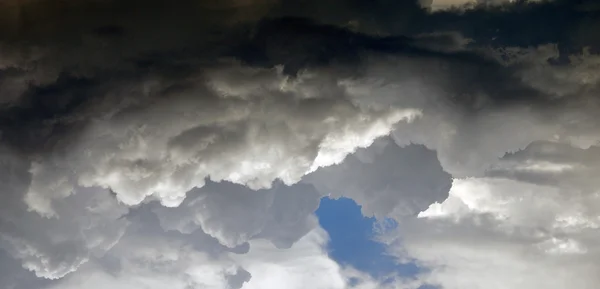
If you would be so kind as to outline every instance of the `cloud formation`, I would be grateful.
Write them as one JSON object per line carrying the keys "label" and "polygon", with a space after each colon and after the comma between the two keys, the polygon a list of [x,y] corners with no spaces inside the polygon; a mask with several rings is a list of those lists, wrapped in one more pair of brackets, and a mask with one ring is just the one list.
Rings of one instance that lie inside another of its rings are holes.
{"label": "cloud formation", "polygon": [[[265,0],[190,1],[86,0],[82,1],[18,0],[0,3],[0,269],[0,287],[7,288],[246,288],[391,288],[417,288],[426,284],[448,289],[506,288],[592,288],[598,283],[597,228],[598,119],[599,49],[597,8],[592,1],[522,1],[492,5],[488,3],[431,13],[423,1],[287,1]],[[322,196],[350,197],[362,206],[363,215],[397,220],[399,227],[381,233],[381,240],[400,261],[413,261],[425,270],[413,278],[394,276],[385,281],[334,262],[324,250],[328,240],[313,214]]]}
{"label": "cloud formation", "polygon": [[304,181],[313,185],[324,195],[334,198],[344,197],[351,198],[361,206],[363,215],[368,216],[374,216],[380,219],[392,216],[396,217],[415,215],[424,210],[432,203],[445,200],[451,185],[451,178],[449,174],[444,172],[436,158],[435,153],[421,146],[412,145],[403,148],[396,146],[391,138],[379,139],[368,149],[359,149],[353,155],[346,158],[343,163],[323,168],[305,177]]}
{"label": "cloud formation", "polygon": [[529,288],[533,287],[562,288],[573,286],[580,288],[594,288],[599,280],[595,273],[598,269],[597,255],[598,201],[596,180],[592,176],[597,174],[596,146],[584,149],[554,142],[534,142],[523,150],[506,155],[492,168],[487,171],[487,177],[455,179],[448,199],[440,203],[435,203],[419,214],[419,218],[405,221],[401,226],[401,232],[389,231],[382,236],[383,240],[391,245],[390,250],[401,259],[408,258],[430,269],[419,277],[420,284],[429,284],[446,288],[483,288],[496,283],[499,288]]}

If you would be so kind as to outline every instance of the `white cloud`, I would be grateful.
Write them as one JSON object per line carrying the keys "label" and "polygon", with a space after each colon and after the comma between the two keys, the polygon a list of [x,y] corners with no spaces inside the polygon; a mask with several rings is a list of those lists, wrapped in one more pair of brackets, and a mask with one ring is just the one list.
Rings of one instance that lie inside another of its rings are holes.
{"label": "white cloud", "polygon": [[241,289],[258,289],[285,288],[294,289],[299,288],[334,289],[346,288],[346,282],[339,265],[328,257],[324,247],[328,239],[327,235],[322,229],[318,228],[305,236],[297,243],[288,250],[278,249],[266,242],[257,240],[251,242],[251,249],[248,254],[236,256],[238,260],[254,277]]}
{"label": "white cloud", "polygon": [[581,160],[577,176],[586,176],[585,170],[598,171],[594,160],[582,160],[580,155],[595,152],[596,148],[584,150],[559,144],[543,143],[530,146],[527,150],[505,157],[504,161],[517,163],[515,173],[506,177],[455,179],[448,200],[432,205],[415,220],[404,220],[398,231],[384,234],[383,239],[391,245],[390,250],[400,258],[412,258],[429,270],[419,277],[420,281],[448,289],[509,288],[513,289],[542,288],[595,288],[600,280],[596,273],[600,268],[598,261],[600,249],[597,240],[600,221],[597,214],[600,202],[596,189],[585,182],[573,182],[573,173],[563,170],[535,170],[535,174],[550,176],[557,182],[545,182],[543,178],[533,178],[527,175],[520,175],[519,164],[534,160],[554,163],[566,160]]}
{"label": "white cloud", "polygon": [[305,288],[328,289],[394,289],[407,288],[397,286],[412,286],[413,282],[398,279],[396,283],[392,282],[385,283],[365,273],[350,267],[343,267],[328,257],[325,248],[328,238],[327,234],[320,226],[308,233],[289,249],[284,250],[276,248],[271,244],[262,240],[255,240],[250,242],[252,248],[248,254],[234,256],[252,275],[252,279],[241,288],[244,289],[268,289],[275,288],[296,289]]}
{"label": "white cloud", "polygon": [[[388,108],[376,109],[359,107],[346,98],[335,82],[309,82],[293,83],[277,70],[253,69],[231,65],[194,80],[201,83],[207,77],[210,89],[205,89],[202,85],[158,99],[150,107],[134,106],[104,119],[97,119],[62,158],[42,159],[32,170],[32,182],[27,198],[38,206],[31,208],[49,216],[52,212],[44,198],[61,198],[69,194],[74,185],[106,187],[113,190],[121,202],[130,205],[137,205],[149,196],[159,199],[165,206],[177,206],[183,201],[186,192],[195,187],[203,186],[206,178],[242,184],[254,189],[269,188],[274,180],[279,179],[288,184],[297,183],[304,174],[317,168],[341,162],[345,156],[359,147],[368,147],[375,138],[388,134],[395,123],[412,120],[419,115],[419,111],[411,108]],[[318,86],[330,86],[336,94],[320,94],[313,97],[305,97],[305,90],[316,90]]]}

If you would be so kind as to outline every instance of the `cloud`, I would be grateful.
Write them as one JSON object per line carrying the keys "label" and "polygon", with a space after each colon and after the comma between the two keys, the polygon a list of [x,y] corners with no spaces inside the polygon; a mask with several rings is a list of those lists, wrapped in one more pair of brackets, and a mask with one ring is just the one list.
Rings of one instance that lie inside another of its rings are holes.
{"label": "cloud", "polygon": [[[488,75],[477,75],[481,64],[436,57],[372,57],[365,61],[360,77],[347,79],[343,83],[349,94],[356,102],[366,105],[407,105],[421,110],[421,116],[409,124],[398,124],[391,134],[397,145],[422,144],[436,152],[444,170],[456,177],[481,176],[488,167],[496,162],[507,152],[515,152],[538,140],[557,141],[585,148],[598,142],[597,123],[592,116],[598,105],[592,95],[597,91],[595,67],[595,56],[585,52],[571,57],[570,65],[558,67],[550,65],[548,61],[559,56],[555,46],[550,45],[527,49],[516,48],[503,51],[490,50],[485,53],[497,61],[485,70]],[[504,77],[505,86],[497,86],[493,79],[498,80]],[[451,71],[461,76],[454,81]],[[494,69],[498,69],[497,78],[492,77]],[[494,66],[501,65],[504,69]]]}
{"label": "cloud", "polygon": [[[419,28],[427,30],[440,31],[461,31],[465,37],[473,39],[481,46],[491,46],[498,47],[515,46],[524,48],[552,43],[557,43],[564,58],[572,53],[576,53],[582,48],[588,46],[598,49],[598,38],[592,34],[590,29],[594,29],[598,23],[595,17],[588,17],[594,10],[587,7],[593,7],[593,1],[571,1],[555,0],[553,1],[515,1],[511,4],[506,1],[477,1],[481,2],[505,2],[505,5],[488,5],[484,3],[463,11],[447,10],[432,14]],[[477,23],[477,26],[468,26],[472,23]]]}
{"label": "cloud", "polygon": [[362,208],[363,216],[374,216],[380,219],[392,216],[410,216],[426,209],[431,203],[443,201],[447,197],[447,193],[451,185],[451,176],[443,171],[436,158],[435,153],[421,146],[412,145],[403,148],[399,147],[389,138],[378,139],[369,149],[360,149],[340,164],[323,168],[305,177],[304,181],[314,185],[322,194],[334,198],[345,197],[354,199]]}
{"label": "cloud", "polygon": [[490,175],[495,177],[455,179],[449,197],[444,202],[433,204],[416,219],[406,221],[400,225],[403,234],[389,232],[384,238],[391,245],[390,250],[400,258],[410,258],[430,270],[419,277],[422,282],[446,288],[484,288],[494,283],[499,288],[529,288],[533,287],[562,288],[573,286],[580,288],[593,288],[599,281],[594,271],[598,270],[596,232],[599,225],[597,216],[598,202],[593,178],[585,177],[598,173],[594,153],[597,148],[582,149],[558,143],[539,142],[529,146],[524,150],[505,156],[498,167],[490,171]]}
{"label": "cloud", "polygon": [[145,209],[133,213],[129,230],[113,248],[102,257],[93,259],[82,265],[76,272],[38,288],[104,288],[108,286],[116,288],[140,287],[145,288],[163,288],[167,286],[174,288],[200,287],[205,288],[279,288],[283,282],[287,283],[289,288],[302,288],[309,286],[316,288],[348,288],[349,277],[369,279],[348,268],[343,268],[328,257],[325,248],[328,238],[327,233],[318,227],[313,228],[289,248],[277,248],[267,240],[261,239],[250,240],[249,252],[239,254],[211,241],[211,237],[201,232],[182,234],[178,232],[164,232],[158,225],[158,220],[152,217],[153,211]]}
{"label": "cloud", "polygon": [[[303,175],[320,167],[338,163],[357,148],[369,146],[374,139],[387,134],[399,121],[411,121],[419,116],[419,110],[408,107],[366,107],[353,102],[338,82],[339,76],[330,77],[320,70],[304,72],[293,78],[283,73],[280,68],[255,68],[229,62],[219,62],[185,71],[190,66],[176,67],[171,58],[159,73],[146,72],[134,78],[128,65],[103,67],[101,63],[82,63],[77,73],[61,63],[36,66],[34,70],[44,75],[55,73],[41,82],[35,82],[13,95],[3,109],[3,137],[10,179],[4,185],[14,205],[7,211],[23,217],[3,216],[3,247],[26,268],[45,278],[61,278],[89,262],[90,258],[101,256],[118,244],[127,227],[129,207],[156,200],[169,207],[180,205],[191,188],[204,186],[207,180],[232,182],[255,189],[268,188],[277,180],[289,185],[299,181]],[[255,210],[269,208],[269,202],[276,204],[266,216],[248,209],[236,218],[217,214],[231,202],[215,194],[204,200],[215,204],[215,212],[191,213],[194,222],[225,245],[235,247],[255,237],[267,238],[280,247],[288,247],[315,225],[304,217],[316,208],[316,195],[307,199],[269,192],[263,199],[257,198]],[[30,60],[26,57],[8,64],[18,75],[29,74],[27,65]],[[44,50],[34,61],[44,62],[50,50]],[[306,207],[289,209],[291,202],[306,202]],[[181,75],[168,75],[171,69],[184,69]],[[256,222],[248,227],[235,223],[241,220]],[[105,71],[112,71],[123,78],[106,77]],[[328,87],[328,93],[318,92],[323,87]],[[241,192],[232,199],[245,197]]]}
{"label": "cloud", "polygon": [[284,283],[290,288],[344,288],[346,281],[340,271],[339,265],[327,257],[324,247],[328,238],[326,233],[321,229],[316,229],[305,236],[289,250],[276,249],[270,244],[258,240],[251,243],[252,250],[247,254],[236,256],[240,263],[245,265],[254,278],[242,288],[246,289],[261,288],[278,288]]}
{"label": "cloud", "polygon": [[359,1],[181,1],[69,1],[6,1],[0,5],[0,244],[6,254],[1,257],[45,279],[39,288],[153,287],[264,288],[289,279],[289,286],[328,288],[394,286],[336,264],[322,251],[327,239],[312,215],[322,195],[351,197],[362,205],[364,214],[398,219],[402,235],[384,236],[399,257],[408,257],[431,269],[414,280],[395,279],[396,286],[415,287],[425,282],[445,288],[480,288],[491,282],[510,288],[553,287],[589,288],[598,281],[594,229],[597,225],[595,189],[598,100],[597,19],[594,8],[580,1],[527,2],[430,13],[415,1],[376,1],[366,6]]}
{"label": "cloud", "polygon": [[13,289],[40,288],[44,288],[44,287],[48,281],[47,279],[37,278],[33,272],[27,271],[23,269],[19,261],[14,259],[8,254],[4,250],[0,250],[0,267],[2,271],[2,279],[0,279],[0,285],[2,288]]}
{"label": "cloud", "polygon": [[[443,169],[454,176],[469,176],[481,174],[485,168],[509,151],[516,151],[536,140],[554,140],[557,136],[567,139],[570,133],[563,128],[563,123],[549,119],[549,110],[542,110],[524,103],[537,104],[541,107],[551,104],[551,99],[544,97],[537,99],[538,93],[512,77],[516,87],[502,88],[498,87],[486,76],[476,76],[478,64],[433,58],[381,58],[373,57],[368,63],[360,79],[349,79],[344,84],[350,95],[358,102],[367,105],[406,105],[417,108],[421,111],[421,117],[407,125],[397,124],[391,134],[397,145],[422,144],[428,148],[436,151]],[[454,82],[451,73],[452,69],[443,69],[446,65],[462,72],[461,77]],[[571,111],[556,109],[553,116],[560,115],[568,115]],[[584,114],[576,113],[573,117],[585,118]],[[465,82],[468,78],[475,82]],[[422,73],[413,73],[416,69]]]}
{"label": "cloud", "polygon": [[231,247],[240,246],[252,239],[261,238],[269,240],[278,247],[289,248],[299,239],[317,226],[313,217],[313,213],[317,208],[321,197],[312,186],[304,185],[297,185],[289,187],[282,184],[277,184],[271,189],[254,191],[244,186],[228,183],[212,183],[188,193],[186,200],[177,208],[168,208],[161,206],[154,206],[153,210],[157,215],[164,230],[175,230],[187,234],[200,229],[218,240],[221,244]]}
{"label": "cloud", "polygon": [[523,150],[510,154],[505,155],[498,164],[488,169],[487,175],[502,178],[516,180],[528,183],[557,187],[563,189],[575,189],[588,193],[594,191],[596,180],[592,177],[598,170],[598,165],[597,154],[598,146],[591,146],[585,149],[562,143],[537,141],[529,145]]}
{"label": "cloud", "polygon": [[270,244],[262,240],[251,241],[251,251],[245,255],[237,255],[233,257],[246,267],[253,277],[242,289],[265,288],[263,289],[280,288],[283,283],[285,287],[291,289],[308,287],[313,288],[333,289],[342,288],[362,289],[389,288],[398,288],[393,286],[398,284],[387,284],[353,268],[341,266],[327,256],[325,246],[328,240],[328,234],[321,228],[316,228],[302,238],[289,249],[285,250],[275,248]]}
{"label": "cloud", "polygon": [[82,265],[78,271],[60,280],[48,288],[79,288],[83,285],[87,288],[104,288],[108,287],[119,288],[163,288],[167,286],[174,288],[188,288],[192,287],[215,288],[240,288],[242,284],[250,279],[249,273],[240,267],[223,253],[224,248],[220,246],[218,242],[212,242],[210,237],[200,232],[195,233],[192,237],[179,234],[170,234],[161,230],[148,212],[137,212],[137,216],[131,218],[133,222],[127,233],[106,255]]}
{"label": "cloud", "polygon": [[[2,185],[4,201],[2,206],[1,221],[0,246],[15,258],[19,259],[23,263],[23,267],[35,272],[38,277],[53,278],[58,278],[76,270],[78,266],[84,263],[93,255],[101,255],[115,244],[123,233],[127,225],[127,221],[119,218],[127,213],[128,209],[118,204],[107,189],[93,188],[73,187],[70,196],[50,201],[44,200],[40,201],[32,199],[22,200],[31,177],[28,173],[28,164],[6,150],[3,153],[3,176],[5,180]],[[47,208],[50,205],[53,209],[53,216],[44,216],[30,212],[31,208]],[[34,206],[28,208],[26,200]]]}
{"label": "cloud", "polygon": [[[369,109],[356,106],[341,94],[335,95],[303,95],[314,89],[312,83],[294,83],[276,70],[254,69],[235,66],[206,75],[209,87],[191,87],[183,91],[176,91],[158,99],[150,106],[136,105],[110,116],[94,121],[79,136],[77,142],[64,148],[63,156],[47,159],[41,159],[32,170],[32,185],[27,193],[29,200],[68,196],[70,188],[76,184],[88,187],[95,186],[111,189],[120,201],[128,205],[137,205],[149,196],[158,199],[166,206],[177,206],[183,201],[186,192],[195,187],[203,187],[206,178],[216,181],[226,181],[246,185],[253,189],[268,188],[277,178],[288,184],[297,183],[304,174],[319,167],[337,163],[358,147],[368,146],[374,138],[388,134],[396,122],[411,121],[420,114],[418,110],[406,108]],[[51,194],[36,192],[37,181],[44,187],[49,185],[46,180],[54,182],[55,193]],[[75,172],[70,180],[66,174],[69,170]],[[40,209],[40,214],[51,214],[48,210]]]}

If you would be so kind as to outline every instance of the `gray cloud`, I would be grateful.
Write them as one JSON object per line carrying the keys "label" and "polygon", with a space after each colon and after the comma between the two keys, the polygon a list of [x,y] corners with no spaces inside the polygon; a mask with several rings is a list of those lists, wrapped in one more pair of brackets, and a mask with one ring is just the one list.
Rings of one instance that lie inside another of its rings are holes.
{"label": "gray cloud", "polygon": [[451,185],[451,176],[443,171],[437,160],[435,153],[421,146],[413,145],[402,148],[398,147],[391,139],[386,138],[377,140],[375,144],[367,149],[361,149],[340,164],[319,169],[315,172],[306,176],[304,181],[313,184],[322,194],[335,198],[344,197],[351,198],[361,205],[363,214],[380,218],[406,216],[414,215],[424,210],[432,203],[442,201],[447,198],[447,193]]}
{"label": "gray cloud", "polygon": [[[109,286],[115,288],[141,287],[146,288],[163,288],[167,286],[174,288],[192,288],[196,287],[213,288],[226,288],[237,289],[250,279],[249,273],[232,262],[224,252],[225,248],[220,246],[218,242],[211,241],[210,237],[201,233],[194,234],[193,238],[186,235],[166,233],[160,229],[150,216],[139,213],[131,218],[133,222],[129,230],[107,255],[97,260],[93,260],[81,266],[76,273],[68,275],[57,284],[48,288],[79,288],[83,286],[90,288],[105,288]],[[140,217],[144,217],[142,223]]]}
{"label": "gray cloud", "polygon": [[449,198],[440,204],[433,205],[417,219],[406,221],[401,226],[402,230],[386,236],[391,244],[391,251],[401,259],[410,258],[429,269],[417,278],[423,282],[445,288],[485,288],[490,284],[498,284],[498,288],[528,288],[542,286],[549,288],[564,288],[572,285],[581,288],[593,288],[599,280],[594,272],[598,269],[597,256],[597,212],[597,198],[592,195],[582,194],[577,187],[559,189],[554,187],[528,184],[522,182],[492,178],[455,180]]}
{"label": "gray cloud", "polygon": [[[6,284],[15,288],[148,287],[264,288],[269,278],[257,273],[266,267],[301,281],[315,271],[303,267],[324,268],[315,288],[344,288],[347,275],[363,276],[328,260],[321,247],[327,242],[313,215],[321,195],[351,197],[363,206],[363,214],[401,219],[402,243],[401,253],[433,268],[431,274],[409,284],[433,283],[444,288],[478,288],[487,272],[461,275],[470,267],[460,261],[473,254],[473,264],[484,264],[489,247],[510,271],[503,278],[508,279],[528,271],[541,280],[545,269],[557,276],[563,260],[576,267],[548,286],[561,286],[574,277],[582,289],[598,280],[586,270],[595,269],[593,231],[583,225],[597,224],[594,194],[596,169],[598,68],[595,8],[584,1],[521,2],[497,6],[479,5],[456,14],[454,10],[430,13],[415,1],[277,1],[264,0],[200,1],[68,1],[5,1],[0,7],[0,244],[4,251],[0,265],[15,273]],[[558,258],[551,254],[560,248],[588,250],[589,254]],[[37,282],[14,263],[40,277],[61,280]],[[309,262],[281,261],[299,256],[309,251]],[[528,279],[511,287],[542,286]],[[491,193],[478,196],[472,182]],[[548,191],[544,196],[527,192]],[[542,266],[530,269],[537,260]],[[286,266],[300,269],[290,273]]]}
{"label": "gray cloud", "polygon": [[[3,176],[6,180],[2,185],[4,201],[2,206],[0,244],[10,255],[22,261],[24,267],[35,272],[38,277],[57,278],[75,270],[93,254],[101,255],[120,239],[128,222],[119,218],[127,212],[127,208],[120,206],[106,189],[73,187],[68,195],[56,200],[45,200],[27,199],[26,189],[37,184],[31,184],[31,177],[28,172],[29,165],[5,149],[3,153]],[[53,192],[52,188],[63,185],[61,179],[49,179],[45,185],[49,195]],[[30,208],[47,208],[51,206],[53,215],[43,216],[30,212]],[[25,203],[30,203],[30,207]]]}
{"label": "gray cloud", "polygon": [[297,185],[290,187],[280,184],[275,185],[273,189],[254,191],[244,186],[227,183],[212,183],[188,193],[186,200],[177,208],[168,208],[161,206],[157,206],[152,209],[159,217],[162,227],[166,230],[176,230],[183,233],[190,233],[200,229],[230,247],[239,246],[254,238],[265,238],[274,243],[277,247],[288,248],[301,237],[316,227],[312,214],[317,208],[320,196],[311,185]]}

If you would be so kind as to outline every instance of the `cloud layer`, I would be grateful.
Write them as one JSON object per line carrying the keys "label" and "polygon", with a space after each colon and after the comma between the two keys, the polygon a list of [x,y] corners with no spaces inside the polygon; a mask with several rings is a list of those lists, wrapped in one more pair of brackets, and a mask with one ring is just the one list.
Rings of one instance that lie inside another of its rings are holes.
{"label": "cloud layer", "polygon": [[[418,288],[424,284],[446,289],[511,288],[593,288],[598,282],[598,192],[598,119],[599,49],[597,8],[592,1],[521,1],[491,5],[485,0],[476,5],[430,13],[427,1],[284,1],[268,0],[186,1],[88,0],[81,1],[17,0],[0,3],[0,275],[1,288],[233,288]],[[379,236],[399,262],[413,262],[423,269],[416,277],[390,276],[384,281],[333,261],[325,250],[328,238],[313,214],[323,196],[352,198],[362,206],[363,215],[395,219],[398,228],[382,229]]]}

